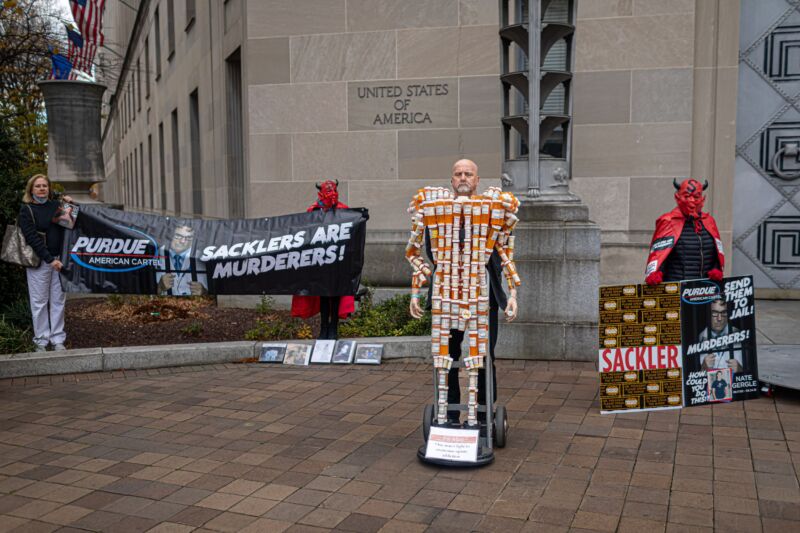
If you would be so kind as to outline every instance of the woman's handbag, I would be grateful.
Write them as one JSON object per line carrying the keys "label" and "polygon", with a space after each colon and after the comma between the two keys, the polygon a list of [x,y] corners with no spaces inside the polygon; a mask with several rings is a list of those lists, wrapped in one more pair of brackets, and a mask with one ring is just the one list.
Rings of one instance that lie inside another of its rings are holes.
{"label": "woman's handbag", "polygon": [[[0,253],[0,259],[8,262],[26,267],[31,267],[35,268],[39,267],[41,260],[31,247],[26,242],[20,226],[13,224],[9,224],[6,228]],[[34,216],[32,210],[28,204],[32,219]]]}

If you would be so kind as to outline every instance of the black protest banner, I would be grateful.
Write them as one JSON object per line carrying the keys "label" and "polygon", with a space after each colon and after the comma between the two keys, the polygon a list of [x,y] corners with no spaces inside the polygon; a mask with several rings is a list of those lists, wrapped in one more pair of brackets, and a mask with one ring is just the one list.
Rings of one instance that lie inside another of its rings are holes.
{"label": "black protest banner", "polygon": [[67,231],[62,256],[62,279],[68,292],[181,295],[200,294],[296,294],[326,296],[354,294],[358,287],[364,259],[364,247],[368,214],[367,209],[341,209],[325,212],[320,210],[268,218],[241,220],[208,220],[182,219],[127,212],[96,206],[83,206],[74,229]]}
{"label": "black protest banner", "polygon": [[682,407],[682,373],[679,283],[669,283],[655,286],[637,284],[600,287],[600,309],[598,366],[600,374],[600,405],[602,413],[606,413],[678,408]]}
{"label": "black protest banner", "polygon": [[681,313],[684,366],[684,405],[689,406],[754,398],[759,396],[756,340],[753,280],[752,275],[732,278],[724,278],[720,283],[709,280],[684,281],[681,285]]}

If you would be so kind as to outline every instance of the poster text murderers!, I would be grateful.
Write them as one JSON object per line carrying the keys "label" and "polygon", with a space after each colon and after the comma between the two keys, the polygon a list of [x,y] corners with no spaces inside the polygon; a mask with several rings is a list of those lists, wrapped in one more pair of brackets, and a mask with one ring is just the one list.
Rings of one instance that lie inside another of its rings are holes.
{"label": "poster text murderers!", "polygon": [[647,369],[663,369],[681,367],[678,361],[679,353],[678,346],[648,346],[640,347],[609,349],[601,350],[601,365],[600,372],[604,372]]}

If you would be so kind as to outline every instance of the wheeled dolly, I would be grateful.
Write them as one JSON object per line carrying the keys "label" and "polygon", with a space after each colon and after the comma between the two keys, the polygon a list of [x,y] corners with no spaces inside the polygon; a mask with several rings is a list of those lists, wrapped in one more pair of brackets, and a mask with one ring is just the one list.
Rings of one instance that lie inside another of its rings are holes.
{"label": "wheeled dolly", "polygon": [[[425,405],[423,411],[422,430],[425,443],[418,450],[418,458],[422,461],[443,466],[460,467],[482,466],[491,463],[494,459],[494,447],[505,448],[508,430],[508,422],[506,408],[502,405],[494,406],[493,373],[493,364],[486,364],[485,381],[484,385],[486,392],[486,405],[478,405],[478,413],[485,413],[485,417],[480,417],[477,426],[462,426],[466,429],[479,429],[478,453],[476,462],[465,462],[426,457],[427,444],[430,433],[432,427],[441,426],[437,423],[439,403]],[[467,404],[447,404],[447,411],[467,411]],[[460,361],[453,361],[452,366],[456,368],[463,368],[464,364]],[[436,369],[434,369],[434,398],[436,395]],[[446,423],[440,427],[456,429],[453,425]]]}

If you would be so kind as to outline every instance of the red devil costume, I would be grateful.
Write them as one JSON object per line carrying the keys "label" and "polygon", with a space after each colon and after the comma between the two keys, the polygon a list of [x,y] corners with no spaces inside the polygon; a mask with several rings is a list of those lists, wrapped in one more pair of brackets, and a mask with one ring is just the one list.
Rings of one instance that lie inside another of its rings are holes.
{"label": "red devil costume", "polygon": [[[321,322],[319,339],[338,339],[338,318],[345,318],[354,311],[354,296],[330,297],[308,296],[294,295],[292,302],[291,314],[295,317],[309,318],[319,313],[321,317]],[[338,181],[328,180],[316,185],[318,192],[318,200],[308,207],[308,212],[318,209],[326,210],[349,207],[338,201]]]}
{"label": "red devil costume", "polygon": [[687,279],[710,278],[718,282],[723,277],[724,255],[719,232],[715,221],[710,214],[701,212],[706,198],[703,193],[708,186],[707,180],[703,185],[694,179],[686,179],[680,185],[673,179],[673,184],[677,190],[675,196],[677,207],[657,218],[646,269],[646,283],[652,285],[667,281],[678,281]]}

